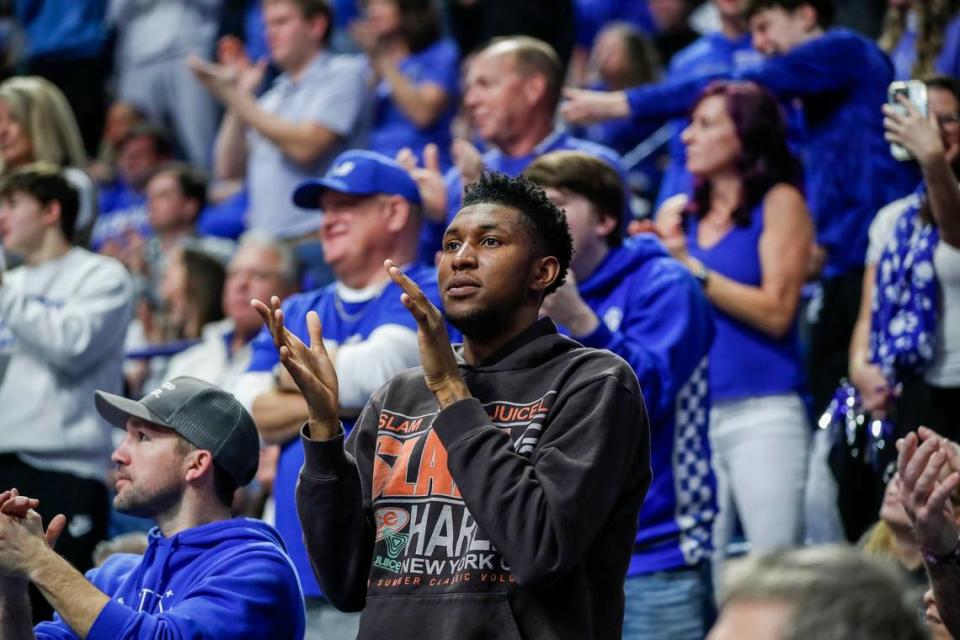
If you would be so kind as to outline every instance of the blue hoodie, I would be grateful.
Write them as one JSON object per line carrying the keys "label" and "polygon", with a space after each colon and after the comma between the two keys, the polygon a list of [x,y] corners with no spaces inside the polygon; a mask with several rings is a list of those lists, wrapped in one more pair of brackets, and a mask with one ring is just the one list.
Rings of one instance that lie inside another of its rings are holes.
{"label": "blue hoodie", "polygon": [[[300,639],[304,635],[305,617],[301,592],[294,568],[275,530],[261,521],[240,518],[210,523],[189,529],[166,539],[155,526],[149,534],[148,546],[144,555],[118,554],[110,557],[104,565],[87,573],[88,581],[112,598],[94,621],[87,640],[156,639],[190,638],[195,639]],[[37,639],[73,639],[77,637],[58,614],[53,621],[39,624],[35,631]]]}
{"label": "blue hoodie", "polygon": [[711,526],[716,513],[715,481],[709,462],[708,426],[709,396],[706,359],[715,333],[711,307],[697,282],[683,266],[671,258],[654,235],[641,234],[612,249],[592,275],[577,285],[580,295],[602,322],[592,334],[577,339],[586,346],[610,350],[626,360],[636,373],[651,420],[651,459],[653,479],[640,513],[636,546],[628,574],[634,576],[691,565],[707,557],[711,549]]}
{"label": "blue hoodie", "polygon": [[893,78],[893,69],[889,59],[872,41],[846,29],[833,29],[781,55],[774,55],[757,64],[725,72],[718,70],[634,88],[626,92],[632,116],[640,120],[684,115],[704,87],[712,80],[727,78],[752,81],[762,84],[784,101],[798,98],[802,101],[806,125],[802,153],[806,177],[806,197],[816,225],[817,243],[826,249],[828,257],[823,276],[831,278],[863,267],[869,225],[878,210],[887,203],[908,193],[916,183],[916,171],[892,159],[884,135],[881,107],[886,101],[887,86]]}

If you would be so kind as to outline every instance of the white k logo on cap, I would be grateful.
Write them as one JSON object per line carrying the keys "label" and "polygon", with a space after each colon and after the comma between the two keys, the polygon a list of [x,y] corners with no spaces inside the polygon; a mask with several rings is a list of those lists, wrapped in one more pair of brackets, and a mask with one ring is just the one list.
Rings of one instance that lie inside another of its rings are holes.
{"label": "white k logo on cap", "polygon": [[352,172],[355,167],[355,163],[351,161],[347,161],[340,164],[335,167],[331,172],[331,174],[338,177],[342,177],[347,175]]}

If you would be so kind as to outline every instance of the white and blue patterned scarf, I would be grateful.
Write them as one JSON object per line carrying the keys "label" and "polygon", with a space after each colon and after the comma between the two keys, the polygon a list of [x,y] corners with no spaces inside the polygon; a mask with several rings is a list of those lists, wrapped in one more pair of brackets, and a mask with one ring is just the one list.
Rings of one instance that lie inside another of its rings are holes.
{"label": "white and blue patterned scarf", "polygon": [[935,225],[924,222],[920,214],[926,198],[925,188],[922,184],[915,195],[914,201],[897,222],[893,236],[885,246],[878,263],[872,307],[870,341],[870,360],[880,366],[890,383],[895,384],[907,376],[923,373],[934,355],[939,291],[933,263],[934,252],[939,240],[939,233]]}

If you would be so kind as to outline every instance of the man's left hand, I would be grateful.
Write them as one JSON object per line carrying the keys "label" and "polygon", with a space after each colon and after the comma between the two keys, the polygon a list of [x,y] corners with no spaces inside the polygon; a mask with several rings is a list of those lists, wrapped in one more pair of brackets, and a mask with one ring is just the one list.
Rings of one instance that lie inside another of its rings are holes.
{"label": "man's left hand", "polygon": [[390,277],[404,292],[400,299],[417,322],[419,349],[427,387],[434,393],[442,409],[457,401],[471,396],[461,376],[457,362],[447,334],[446,327],[441,313],[426,297],[418,286],[408,277],[390,260],[386,260],[384,264]]}
{"label": "man's left hand", "polygon": [[541,307],[541,315],[549,316],[557,323],[567,328],[574,337],[582,337],[590,334],[597,328],[599,321],[595,313],[583,300],[578,291],[572,272],[568,271],[563,285],[550,295],[546,296]]}

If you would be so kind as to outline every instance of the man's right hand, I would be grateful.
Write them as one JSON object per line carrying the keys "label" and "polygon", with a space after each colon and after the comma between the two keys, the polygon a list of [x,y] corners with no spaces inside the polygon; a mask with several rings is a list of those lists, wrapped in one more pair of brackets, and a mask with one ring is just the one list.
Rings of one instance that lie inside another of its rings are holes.
{"label": "man's right hand", "polygon": [[280,359],[306,400],[309,414],[308,423],[311,440],[328,440],[336,437],[339,431],[338,408],[338,381],[336,372],[323,344],[321,324],[317,313],[311,310],[307,315],[307,325],[310,342],[309,348],[284,326],[284,319],[279,297],[272,296],[269,307],[259,300],[253,300],[251,304],[257,310],[273,337]]}
{"label": "man's right hand", "polygon": [[423,153],[423,167],[418,166],[416,156],[411,149],[405,147],[398,152],[395,159],[408,173],[417,185],[422,202],[423,212],[426,217],[435,222],[444,222],[447,214],[447,200],[446,185],[440,166],[438,149],[435,143],[430,143],[425,146]]}
{"label": "man's right hand", "polygon": [[[960,464],[960,460],[953,443],[922,427],[919,435],[912,433],[897,441],[898,459],[898,471],[901,482],[901,498],[905,509],[912,522],[917,541],[924,552],[936,555],[948,555],[958,546],[958,530],[950,497],[960,484],[960,475],[954,465]],[[941,475],[947,471],[948,475],[941,480]]]}

